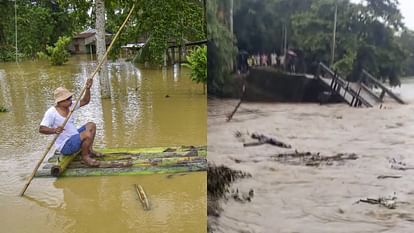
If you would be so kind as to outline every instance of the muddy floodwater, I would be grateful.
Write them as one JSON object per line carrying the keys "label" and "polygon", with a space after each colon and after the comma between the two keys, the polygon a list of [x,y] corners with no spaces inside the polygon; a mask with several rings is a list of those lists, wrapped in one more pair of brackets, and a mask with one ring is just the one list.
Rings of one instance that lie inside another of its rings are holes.
{"label": "muddy floodwater", "polygon": [[[380,108],[351,108],[344,104],[322,105],[314,104],[264,103],[242,103],[231,122],[225,122],[226,115],[232,111],[238,100],[221,100],[213,99],[208,101],[208,154],[209,162],[250,173],[252,177],[237,180],[230,188],[227,200],[223,199],[220,203],[223,210],[218,217],[210,217],[211,222],[215,223],[215,232],[299,232],[307,233],[334,232],[412,232],[414,222],[414,154],[414,81],[404,80],[401,89],[397,89],[402,98],[407,101],[408,105],[400,105],[390,100]],[[300,158],[286,162],[279,155],[309,152],[325,156],[333,156],[339,153],[356,154],[356,159],[326,162],[309,165]],[[282,148],[267,144],[257,146],[243,147],[243,143],[251,142],[251,133],[259,133],[279,140],[292,146],[292,148]],[[394,209],[357,201],[369,198],[377,199],[381,197],[393,197],[396,205]],[[231,193],[238,192],[242,196],[249,192],[254,189],[254,197],[249,201],[232,199]]]}
{"label": "muddy floodwater", "polygon": [[[24,198],[17,197],[32,170],[52,139],[52,136],[38,134],[38,127],[44,113],[53,103],[53,90],[59,86],[64,86],[75,93],[75,99],[97,63],[86,57],[78,56],[71,58],[68,64],[60,67],[52,67],[47,62],[29,61],[18,63],[0,63],[0,106],[8,108],[9,112],[0,113],[0,232],[16,233],[37,232],[70,233],[89,232],[206,232],[206,172],[201,172],[170,176],[164,175],[154,175],[111,177],[81,177],[56,179],[50,178],[35,178],[27,190]],[[186,145],[206,145],[207,101],[201,86],[190,81],[189,70],[176,67],[164,70],[143,68],[127,62],[109,62],[112,99],[101,100],[97,78],[91,90],[92,96],[90,104],[75,112],[77,126],[92,120],[97,124],[96,148],[144,147]],[[140,184],[147,193],[151,207],[151,211],[144,211],[134,188],[134,184]]]}

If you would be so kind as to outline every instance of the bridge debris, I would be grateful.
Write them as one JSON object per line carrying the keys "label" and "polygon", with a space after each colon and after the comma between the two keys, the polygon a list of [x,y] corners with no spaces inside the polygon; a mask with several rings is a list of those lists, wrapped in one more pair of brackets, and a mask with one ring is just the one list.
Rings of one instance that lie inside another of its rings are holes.
{"label": "bridge debris", "polygon": [[355,203],[357,203],[357,204],[361,202],[371,204],[383,206],[389,209],[395,209],[397,206],[397,198],[394,192],[394,195],[390,197],[382,197],[376,198],[378,199],[372,198],[361,199]]}
{"label": "bridge debris", "polygon": [[254,142],[244,143],[243,145],[244,147],[261,145],[264,144],[269,144],[280,147],[285,148],[291,148],[291,145],[289,145],[274,138],[271,138],[266,136],[262,134],[253,133],[251,136],[251,138],[259,140],[257,141],[259,142]]}
{"label": "bridge debris", "polygon": [[325,165],[329,166],[331,165],[340,164],[347,160],[355,160],[359,157],[354,153],[339,153],[333,156],[324,156],[319,154],[321,153],[301,152],[296,151],[292,153],[283,153],[271,156],[272,160],[277,161],[284,164],[294,165],[317,166]]}

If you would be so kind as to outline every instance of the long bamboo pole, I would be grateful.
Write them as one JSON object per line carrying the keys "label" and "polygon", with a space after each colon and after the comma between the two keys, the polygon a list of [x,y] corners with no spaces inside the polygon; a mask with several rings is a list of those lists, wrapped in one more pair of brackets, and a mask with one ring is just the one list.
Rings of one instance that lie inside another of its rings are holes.
{"label": "long bamboo pole", "polygon": [[[107,50],[95,69],[95,70],[92,74],[88,79],[93,79],[96,74],[106,59],[106,58],[114,43],[118,37],[121,31],[124,27],[132,14],[133,11],[135,7],[135,5],[133,5],[128,15],[121,26],[116,34]],[[59,135],[60,134],[56,134],[39,161],[36,166],[27,182],[22,190],[19,195],[23,196],[26,190],[30,184],[37,171],[47,154],[50,150]],[[85,85],[82,90],[73,107],[66,118],[62,126],[63,127],[65,126],[72,114],[75,108],[75,107],[79,102],[81,98],[86,90],[86,85]]]}

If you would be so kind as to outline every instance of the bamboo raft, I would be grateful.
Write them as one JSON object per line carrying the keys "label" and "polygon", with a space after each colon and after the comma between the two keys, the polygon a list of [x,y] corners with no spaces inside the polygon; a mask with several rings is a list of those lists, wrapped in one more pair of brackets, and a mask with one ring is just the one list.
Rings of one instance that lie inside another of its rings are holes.
{"label": "bamboo raft", "polygon": [[207,153],[206,146],[183,146],[179,147],[170,147],[119,149],[103,149],[98,151],[106,155],[102,158],[94,158],[100,162],[100,167],[89,167],[82,162],[79,153],[67,156],[56,153],[43,163],[37,172],[35,177],[48,177],[93,176],[109,176],[132,175],[150,174],[159,173],[172,173],[198,171],[206,171],[207,167],[207,162],[206,157]]}

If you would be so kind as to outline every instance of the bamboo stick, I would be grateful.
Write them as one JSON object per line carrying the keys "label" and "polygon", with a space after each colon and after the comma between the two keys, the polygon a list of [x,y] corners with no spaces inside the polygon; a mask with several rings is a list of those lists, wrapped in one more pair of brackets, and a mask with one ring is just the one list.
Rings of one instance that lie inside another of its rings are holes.
{"label": "bamboo stick", "polygon": [[[96,74],[106,59],[106,58],[114,43],[118,37],[121,31],[126,24],[132,14],[133,11],[135,7],[135,5],[133,5],[128,15],[119,29],[107,50],[98,65],[95,70],[92,74],[88,79],[93,79]],[[27,182],[24,186],[22,190],[19,195],[23,196],[26,190],[27,189],[41,164],[55,142],[59,134],[56,134],[39,161],[36,165],[32,173]],[[71,116],[76,106],[79,102],[81,98],[86,90],[86,85],[85,85],[82,90],[73,107],[66,118],[62,126],[63,127],[64,127]]]}
{"label": "bamboo stick", "polygon": [[68,166],[74,159],[80,153],[75,153],[75,154],[67,156],[61,156],[59,160],[56,164],[51,167],[51,175],[55,177],[61,176],[60,175]]}
{"label": "bamboo stick", "polygon": [[[102,158],[100,160],[108,161],[112,160],[135,159],[144,159],[159,158],[182,157],[193,157],[197,156],[206,157],[207,155],[207,150],[206,146],[193,146],[189,147],[185,146],[179,147],[162,147],[140,148],[103,148],[98,151],[106,155]],[[55,163],[59,157],[57,155],[49,158],[47,163]],[[74,161],[80,160],[80,157],[75,157]]]}
{"label": "bamboo stick", "polygon": [[147,197],[141,185],[134,184],[135,188],[136,191],[141,202],[143,206],[144,210],[150,210],[149,202]]}
{"label": "bamboo stick", "polygon": [[[77,177],[100,176],[128,176],[139,175],[162,174],[184,173],[195,172],[205,172],[207,169],[207,162],[200,163],[190,164],[184,166],[176,165],[178,166],[164,167],[153,166],[133,167],[134,166],[126,167],[121,167],[99,168],[90,167],[86,168],[69,168],[64,171],[61,175],[61,177]],[[45,174],[38,171],[37,177],[50,177],[50,174]]]}
{"label": "bamboo stick", "polygon": [[[130,166],[137,167],[154,166],[163,167],[189,164],[194,163],[203,162],[207,159],[204,157],[176,157],[174,158],[163,158],[147,159],[143,159],[135,158],[127,159],[121,158],[120,160],[116,160],[112,159],[113,160],[98,159],[103,165],[99,167],[105,168],[106,167],[108,168],[113,166],[114,167],[123,164]],[[72,161],[68,168],[87,168],[88,166],[84,164],[80,161]]]}

